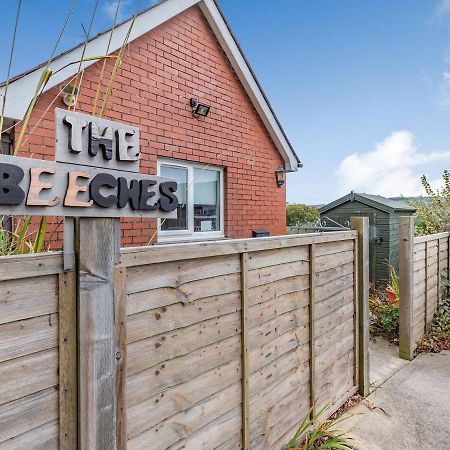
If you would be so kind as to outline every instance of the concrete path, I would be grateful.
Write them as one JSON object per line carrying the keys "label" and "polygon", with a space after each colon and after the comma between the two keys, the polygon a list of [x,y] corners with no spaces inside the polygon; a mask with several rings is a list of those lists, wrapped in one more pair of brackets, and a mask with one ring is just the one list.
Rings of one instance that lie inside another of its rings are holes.
{"label": "concrete path", "polygon": [[350,412],[361,414],[341,423],[341,428],[354,429],[351,433],[355,440],[356,448],[360,450],[446,450],[450,449],[450,350],[439,354],[424,354],[420,355],[402,368],[377,389],[365,400],[365,404],[361,404]]}
{"label": "concrete path", "polygon": [[369,364],[370,374],[370,392],[372,392],[397,372],[409,362],[406,360],[399,358],[399,347],[390,343],[386,339],[379,337],[370,337],[370,350],[369,354],[370,358]]}

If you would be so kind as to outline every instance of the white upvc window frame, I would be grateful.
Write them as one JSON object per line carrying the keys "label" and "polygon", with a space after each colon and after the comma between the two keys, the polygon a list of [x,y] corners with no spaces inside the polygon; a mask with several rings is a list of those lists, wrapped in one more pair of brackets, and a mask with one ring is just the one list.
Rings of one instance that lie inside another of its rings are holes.
{"label": "white upvc window frame", "polygon": [[[169,158],[158,158],[157,163],[157,174],[160,175],[161,166],[170,166],[187,170],[188,177],[187,180],[187,208],[188,226],[187,230],[161,230],[161,219],[158,219],[158,242],[200,241],[224,238],[224,168],[220,166],[216,166]],[[198,169],[213,170],[219,172],[219,184],[220,192],[219,199],[220,203],[219,207],[220,215],[220,230],[216,231],[194,232],[194,169]]]}

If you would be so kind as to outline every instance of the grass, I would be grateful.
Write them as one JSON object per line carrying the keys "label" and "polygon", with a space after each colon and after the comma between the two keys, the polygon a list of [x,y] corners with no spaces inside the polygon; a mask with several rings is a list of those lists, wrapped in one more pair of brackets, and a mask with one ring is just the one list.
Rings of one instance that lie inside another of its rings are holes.
{"label": "grass", "polygon": [[318,413],[312,417],[313,405],[307,415],[304,416],[294,436],[285,448],[285,450],[327,450],[331,449],[346,450],[352,450],[351,438],[346,433],[339,430],[336,425],[348,418],[348,416],[342,417],[330,418],[323,420],[321,418],[329,407],[329,404],[320,409]]}
{"label": "grass", "polygon": [[[14,231],[8,231],[5,226],[6,218],[0,216],[0,256],[25,253],[37,253],[43,251],[45,237],[47,230],[47,217],[40,217],[37,231],[31,232],[32,226],[31,216],[27,216],[22,219],[12,218],[14,225]],[[68,66],[66,66],[53,73],[50,67],[57,48],[69,22],[78,0],[73,0],[50,57],[42,71],[34,92],[23,119],[15,124],[13,128],[17,125],[21,125],[17,136],[14,140],[14,147],[13,156],[17,155],[24,143],[25,134],[33,132],[37,124],[29,132],[29,123],[40,95],[44,90],[50,79],[53,75]],[[99,1],[97,0],[91,16],[91,21],[84,45],[81,59],[69,63],[68,65],[78,64],[78,68],[74,83],[81,85],[82,76],[84,71],[83,63],[95,60],[103,60],[103,69],[108,59],[115,59],[113,73],[108,81],[108,88],[103,98],[103,102],[99,116],[103,117],[112,91],[116,73],[120,67],[123,53],[128,41],[136,15],[134,16],[122,45],[117,55],[103,55],[84,58],[86,48],[93,21]],[[20,6],[19,2],[10,56],[9,66],[10,70],[14,51],[14,47],[19,18]],[[0,138],[3,130],[4,115],[6,100],[6,93],[5,91],[0,118]],[[110,42],[115,28],[120,2],[118,2],[116,13],[110,35]],[[104,75],[104,69],[98,82],[96,98],[97,102]],[[6,86],[8,86],[10,74],[9,69]],[[38,123],[42,120],[43,115],[39,118]]]}
{"label": "grass", "polygon": [[39,225],[36,231],[32,232],[31,216],[27,216],[17,222],[13,231],[8,231],[4,225],[5,218],[0,219],[0,256],[16,255],[26,253],[38,253],[43,250],[45,233],[46,233],[47,223],[47,217],[40,217]]}

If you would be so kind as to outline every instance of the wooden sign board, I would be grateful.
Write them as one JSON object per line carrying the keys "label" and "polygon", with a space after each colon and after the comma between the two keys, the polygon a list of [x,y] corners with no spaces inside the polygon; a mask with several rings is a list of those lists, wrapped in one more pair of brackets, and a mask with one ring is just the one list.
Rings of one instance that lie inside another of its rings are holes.
{"label": "wooden sign board", "polygon": [[139,158],[140,154],[139,139],[139,128],[107,120],[57,108],[55,112],[56,126],[56,147],[55,158],[58,162],[124,171],[139,172]]}
{"label": "wooden sign board", "polygon": [[0,155],[0,214],[15,215],[106,217],[175,217],[178,200],[176,195],[177,183],[169,179],[149,175],[139,174],[139,130],[133,127],[77,113],[56,109],[57,146],[56,144],[56,162],[42,160]]}

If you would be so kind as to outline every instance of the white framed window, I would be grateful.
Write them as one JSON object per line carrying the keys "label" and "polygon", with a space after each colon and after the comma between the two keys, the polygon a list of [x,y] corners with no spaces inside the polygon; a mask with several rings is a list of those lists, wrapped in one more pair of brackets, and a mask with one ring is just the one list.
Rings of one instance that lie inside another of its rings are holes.
{"label": "white framed window", "polygon": [[178,184],[177,194],[179,201],[179,205],[177,209],[177,218],[171,219],[158,219],[158,241],[162,242],[167,241],[200,240],[224,237],[224,197],[223,180],[224,176],[222,167],[164,158],[158,159],[157,168],[159,176],[175,179]]}

